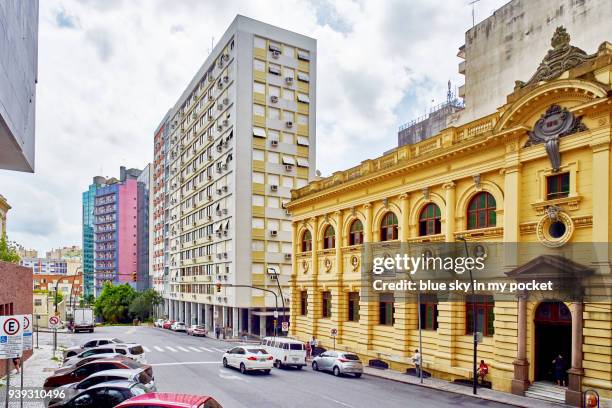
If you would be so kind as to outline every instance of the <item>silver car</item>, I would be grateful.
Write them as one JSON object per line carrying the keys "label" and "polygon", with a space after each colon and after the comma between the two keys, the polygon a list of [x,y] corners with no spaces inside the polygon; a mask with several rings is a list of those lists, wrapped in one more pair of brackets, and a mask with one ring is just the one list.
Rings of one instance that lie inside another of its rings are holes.
{"label": "silver car", "polygon": [[363,370],[363,365],[359,358],[356,354],[347,352],[327,351],[315,357],[312,362],[312,367],[314,371],[331,371],[336,376],[343,374],[352,374],[357,378],[361,377]]}

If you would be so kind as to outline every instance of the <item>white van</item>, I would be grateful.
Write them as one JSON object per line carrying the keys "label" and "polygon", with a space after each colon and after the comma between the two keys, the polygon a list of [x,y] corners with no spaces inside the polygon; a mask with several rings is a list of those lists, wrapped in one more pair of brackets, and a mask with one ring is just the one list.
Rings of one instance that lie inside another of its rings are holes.
{"label": "white van", "polygon": [[262,340],[261,344],[266,351],[274,357],[274,367],[278,368],[282,368],[286,366],[294,366],[300,369],[306,365],[306,352],[304,343],[294,339],[283,337],[267,337]]}

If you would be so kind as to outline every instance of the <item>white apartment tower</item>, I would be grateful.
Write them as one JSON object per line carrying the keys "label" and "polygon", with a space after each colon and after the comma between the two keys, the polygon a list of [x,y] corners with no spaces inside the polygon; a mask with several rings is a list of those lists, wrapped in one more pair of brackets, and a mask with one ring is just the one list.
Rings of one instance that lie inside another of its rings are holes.
{"label": "white apartment tower", "polygon": [[277,298],[279,313],[283,319],[283,303],[288,308],[290,295],[288,284],[292,269],[292,231],[290,217],[283,205],[290,200],[290,189],[304,187],[315,171],[316,40],[238,15],[222,37],[156,132],[156,185],[159,189],[156,211],[158,230],[155,242],[157,275],[163,287],[164,315],[189,324],[203,324],[213,331],[215,326],[230,328],[234,335],[245,332],[261,335],[272,333]]}

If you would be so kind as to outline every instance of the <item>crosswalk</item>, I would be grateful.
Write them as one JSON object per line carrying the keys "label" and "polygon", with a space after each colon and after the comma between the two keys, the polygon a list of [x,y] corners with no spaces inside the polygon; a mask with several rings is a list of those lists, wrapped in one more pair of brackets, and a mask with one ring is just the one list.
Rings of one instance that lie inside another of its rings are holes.
{"label": "crosswalk", "polygon": [[143,346],[143,350],[147,353],[151,353],[156,352],[164,353],[168,352],[173,353],[180,353],[178,352],[187,353],[225,353],[226,350],[218,348],[210,347],[209,348],[200,346],[162,346],[156,345],[154,346]]}

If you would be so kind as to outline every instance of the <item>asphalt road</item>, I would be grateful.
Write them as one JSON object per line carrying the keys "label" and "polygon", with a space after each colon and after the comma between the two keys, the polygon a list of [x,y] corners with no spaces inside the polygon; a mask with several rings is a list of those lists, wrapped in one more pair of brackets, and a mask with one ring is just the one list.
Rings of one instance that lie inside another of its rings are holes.
{"label": "asphalt road", "polygon": [[162,329],[147,327],[104,327],[96,329],[95,333],[59,334],[58,343],[68,346],[76,345],[95,337],[116,337],[128,342],[139,342],[145,349],[147,362],[153,366],[156,383],[159,391],[212,395],[226,408],[317,408],[321,407],[340,408],[451,407],[509,407],[507,405],[440,391],[436,392],[429,389],[365,375],[359,379],[351,377],[335,377],[331,374],[315,372],[308,368],[302,370],[290,369],[273,369],[271,376],[255,373],[243,375],[234,369],[222,368],[221,359],[223,351],[237,344],[206,338],[196,338]]}

